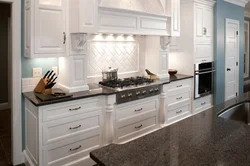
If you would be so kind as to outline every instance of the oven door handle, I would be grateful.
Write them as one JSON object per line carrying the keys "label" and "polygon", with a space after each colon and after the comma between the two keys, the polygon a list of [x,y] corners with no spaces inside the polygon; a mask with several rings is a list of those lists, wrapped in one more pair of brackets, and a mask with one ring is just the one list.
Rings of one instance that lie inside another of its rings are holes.
{"label": "oven door handle", "polygon": [[217,70],[210,70],[212,71],[202,72],[195,72],[195,75],[199,75],[203,74],[212,73],[216,71]]}

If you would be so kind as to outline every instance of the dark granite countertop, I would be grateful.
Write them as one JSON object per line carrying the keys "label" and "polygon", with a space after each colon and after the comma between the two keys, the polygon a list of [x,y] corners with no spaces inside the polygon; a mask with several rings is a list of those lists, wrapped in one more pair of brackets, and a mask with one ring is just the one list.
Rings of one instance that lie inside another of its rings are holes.
{"label": "dark granite countertop", "polygon": [[250,100],[250,93],[248,93],[243,96],[236,98],[217,106],[195,115],[145,136],[124,144],[119,145],[113,144],[101,148],[90,153],[90,157],[94,160],[101,166],[178,166],[246,166],[250,165],[250,126],[243,124],[244,123],[224,119],[217,117],[217,113],[223,109],[246,100]]}
{"label": "dark granite countertop", "polygon": [[[99,85],[100,84],[89,84],[89,90],[87,91],[78,92],[74,93],[71,93],[72,97],[71,97],[60,99],[49,101],[42,101],[35,96],[34,92],[29,92],[23,93],[23,96],[33,103],[36,106],[41,106],[58,103],[63,102],[80,99],[92,97],[102,95],[110,95],[115,94],[119,91],[113,89],[104,87]],[[167,84],[173,81],[176,81],[189,78],[190,78],[194,77],[192,76],[185,75],[177,74],[174,76],[170,76],[170,78],[169,79],[156,81],[155,84]],[[56,89],[53,90],[56,91],[60,91],[62,90]]]}
{"label": "dark granite countertop", "polygon": [[[65,98],[49,101],[42,101],[36,97],[34,92],[29,92],[23,93],[24,97],[28,99],[30,101],[36,106],[41,106],[58,103],[63,102],[80,99],[92,97],[102,95],[109,95],[116,94],[117,92],[117,91],[112,89],[103,87],[98,85],[99,84],[89,84],[89,89],[88,91],[84,91],[72,93],[69,93],[73,96],[66,98]],[[53,89],[54,92],[62,92],[62,90],[58,89]]]}
{"label": "dark granite countertop", "polygon": [[170,75],[169,81],[172,82],[181,80],[186,79],[194,77],[192,76],[180,74],[176,74],[174,75]]}

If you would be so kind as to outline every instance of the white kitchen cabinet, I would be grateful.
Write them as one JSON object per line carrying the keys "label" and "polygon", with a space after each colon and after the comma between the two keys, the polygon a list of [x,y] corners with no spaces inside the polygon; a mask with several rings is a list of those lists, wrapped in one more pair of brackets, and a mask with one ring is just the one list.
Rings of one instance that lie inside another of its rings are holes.
{"label": "white kitchen cabinet", "polygon": [[178,40],[178,51],[181,55],[185,55],[183,57],[187,63],[181,63],[176,64],[177,68],[181,73],[189,75],[194,75],[194,64],[198,63],[211,62],[213,61],[214,50],[213,45],[213,39],[214,41],[213,32],[213,9],[216,2],[212,0],[181,0],[181,34]]}
{"label": "white kitchen cabinet", "polygon": [[66,8],[66,0],[56,0],[52,1],[46,0],[25,0],[25,57],[32,58],[50,57],[54,57],[65,56],[66,50],[67,34],[66,33],[66,16],[65,12]]}
{"label": "white kitchen cabinet", "polygon": [[91,98],[83,99],[61,103],[37,107],[32,104],[27,98],[25,101],[25,143],[26,147],[24,152],[26,161],[29,161],[29,165],[40,166],[56,166],[67,165],[72,166],[76,164],[83,165],[94,165],[94,162],[89,157],[89,152],[97,148],[100,148],[103,144],[103,110],[104,100],[100,97],[93,97]]}
{"label": "white kitchen cabinet", "polygon": [[159,108],[159,96],[155,96],[153,97],[152,97],[135,101],[118,105],[115,108],[115,140],[113,140],[117,143],[124,143],[141,136],[151,132],[159,128],[158,118]]}
{"label": "white kitchen cabinet", "polygon": [[164,85],[163,88],[163,92],[166,93],[165,106],[165,124],[170,125],[168,124],[174,123],[184,118],[186,118],[190,116],[191,114],[192,105],[191,101],[192,96],[191,91],[192,80],[190,79],[186,79],[184,80],[176,81],[169,84]]}
{"label": "white kitchen cabinet", "polygon": [[170,16],[170,19],[168,21],[168,31],[170,32],[171,36],[180,36],[180,0],[166,0],[166,11],[168,16]]}
{"label": "white kitchen cabinet", "polygon": [[212,95],[207,95],[209,96],[202,97],[198,99],[194,100],[194,111],[193,113],[195,114],[203,111],[212,107],[213,106],[212,101]]}
{"label": "white kitchen cabinet", "polygon": [[88,33],[95,33],[97,32],[99,27],[98,24],[98,0],[70,0],[69,3],[69,31],[72,33],[77,33],[81,32]]}

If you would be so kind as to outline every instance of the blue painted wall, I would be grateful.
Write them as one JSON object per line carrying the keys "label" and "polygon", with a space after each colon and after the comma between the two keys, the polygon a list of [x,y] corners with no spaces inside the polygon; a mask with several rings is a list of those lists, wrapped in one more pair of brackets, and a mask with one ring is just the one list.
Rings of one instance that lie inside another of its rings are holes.
{"label": "blue painted wall", "polygon": [[216,70],[215,79],[215,84],[214,82],[215,88],[215,92],[214,103],[217,104],[224,102],[225,96],[224,97],[225,91],[225,42],[224,44],[225,38],[225,20],[226,18],[238,20],[240,21],[240,46],[239,67],[239,95],[243,94],[244,78],[244,8],[239,6],[234,5],[223,0],[217,0],[214,11],[215,11],[214,18],[214,33],[215,37],[214,44],[214,57]]}
{"label": "blue painted wall", "polygon": [[[246,17],[245,16],[245,21],[248,21],[250,24],[250,18]],[[246,82],[246,80],[250,80],[250,76],[244,79]],[[250,38],[250,32],[249,34],[249,40]],[[250,47],[250,41],[249,43],[249,49]],[[249,33],[250,31],[250,26],[249,28]],[[250,67],[249,69],[249,74],[250,72]],[[249,60],[250,62],[250,59]],[[249,62],[249,64],[250,64],[250,63]]]}
{"label": "blue painted wall", "polygon": [[[58,58],[37,58],[33,59],[25,58],[24,55],[24,17],[24,0],[22,0],[22,10],[21,14],[22,20],[22,35],[21,33],[22,41],[22,50],[21,54],[22,58],[21,57],[22,69],[22,78],[28,78],[32,77],[32,68],[41,67],[44,75],[47,70],[51,70],[53,66],[58,66]],[[25,129],[24,125],[25,121],[24,112],[24,98],[22,98],[22,130],[23,150],[25,147]]]}

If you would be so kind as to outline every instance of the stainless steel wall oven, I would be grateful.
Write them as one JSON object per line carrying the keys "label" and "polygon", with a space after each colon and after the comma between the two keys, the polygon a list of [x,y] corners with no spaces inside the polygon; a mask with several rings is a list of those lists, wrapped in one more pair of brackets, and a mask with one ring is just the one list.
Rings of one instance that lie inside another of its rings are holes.
{"label": "stainless steel wall oven", "polygon": [[200,97],[206,96],[207,95],[212,94],[213,88],[213,75],[215,71],[214,67],[214,63],[213,62],[209,62],[207,63],[203,63],[195,64],[195,69],[194,76],[195,74],[194,81],[195,81],[194,86],[194,98],[196,99]]}

